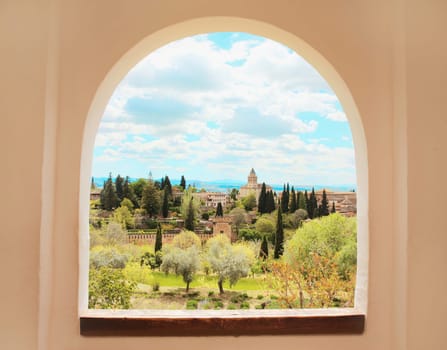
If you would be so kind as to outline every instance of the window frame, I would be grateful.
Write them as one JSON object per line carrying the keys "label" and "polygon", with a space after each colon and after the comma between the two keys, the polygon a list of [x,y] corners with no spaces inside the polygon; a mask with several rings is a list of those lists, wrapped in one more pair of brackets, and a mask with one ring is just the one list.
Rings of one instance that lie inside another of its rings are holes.
{"label": "window frame", "polygon": [[[84,128],[84,138],[82,148],[80,190],[79,291],[79,319],[80,335],[87,336],[218,336],[308,334],[363,334],[365,329],[367,302],[369,253],[368,248],[368,161],[365,135],[359,112],[348,87],[332,65],[323,56],[297,36],[265,23],[241,18],[213,17],[213,25],[205,18],[195,19],[173,25],[148,36],[125,54],[108,73],[98,88],[89,110]],[[152,310],[92,310],[87,308],[88,280],[88,214],[87,198],[89,198],[90,179],[94,140],[106,104],[116,86],[133,66],[143,57],[165,44],[183,37],[210,31],[244,31],[263,36],[282,43],[298,53],[315,67],[331,86],[343,105],[350,122],[351,130],[354,139],[357,174],[358,198],[357,216],[358,224],[356,289],[355,290],[355,308],[272,310],[190,310],[186,311],[178,310],[174,314],[166,310],[156,313]]]}
{"label": "window frame", "polygon": [[84,336],[189,336],[227,336],[260,335],[325,334],[363,334],[365,327],[365,315],[354,309],[341,309],[315,310],[311,309],[301,310],[286,310],[282,312],[274,310],[253,310],[230,312],[226,310],[213,310],[205,312],[195,311],[180,311],[174,312],[164,311],[156,313],[139,310],[91,310],[85,315],[80,317],[80,334]]}

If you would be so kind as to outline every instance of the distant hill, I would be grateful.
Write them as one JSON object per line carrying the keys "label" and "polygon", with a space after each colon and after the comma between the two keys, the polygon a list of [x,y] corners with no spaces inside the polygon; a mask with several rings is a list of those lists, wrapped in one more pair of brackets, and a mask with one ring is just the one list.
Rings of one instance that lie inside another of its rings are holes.
{"label": "distant hill", "polygon": [[[242,186],[246,184],[246,181],[230,180],[202,181],[204,180],[188,180],[187,178],[186,183],[197,188],[197,190],[204,189],[209,192],[228,192],[234,188],[238,189]],[[356,186],[351,184],[351,185],[301,185],[290,184],[290,188],[293,185],[295,190],[302,191],[306,190],[310,191],[313,187],[317,190],[325,188],[334,191],[349,191],[356,190]],[[97,187],[102,188],[104,183],[109,177],[94,177],[94,182]],[[283,190],[283,184],[270,184],[275,192],[280,192]],[[181,179],[170,179],[172,185],[179,185]],[[138,180],[138,178],[129,178],[131,182]]]}

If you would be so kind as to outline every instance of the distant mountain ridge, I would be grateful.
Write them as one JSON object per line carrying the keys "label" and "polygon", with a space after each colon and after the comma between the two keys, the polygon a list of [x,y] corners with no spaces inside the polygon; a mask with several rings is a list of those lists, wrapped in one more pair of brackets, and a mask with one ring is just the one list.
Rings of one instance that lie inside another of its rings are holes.
{"label": "distant mountain ridge", "polygon": [[[216,180],[212,181],[194,180],[190,180],[186,179],[186,184],[196,187],[197,190],[204,189],[209,192],[228,192],[235,188],[239,189],[242,186],[246,184],[246,181],[232,180]],[[310,191],[313,186],[315,190],[326,189],[333,191],[338,191],[345,192],[357,190],[356,186],[351,184],[341,185],[306,185],[298,184],[300,185],[289,184],[290,188],[294,185],[295,190],[302,191],[306,190]],[[109,177],[94,177],[95,186],[102,188],[104,183]],[[270,184],[275,192],[280,192],[283,190],[283,184]],[[179,185],[181,179],[170,179],[172,185]],[[128,178],[132,182],[138,180],[138,178]],[[159,180],[158,178],[153,180]]]}

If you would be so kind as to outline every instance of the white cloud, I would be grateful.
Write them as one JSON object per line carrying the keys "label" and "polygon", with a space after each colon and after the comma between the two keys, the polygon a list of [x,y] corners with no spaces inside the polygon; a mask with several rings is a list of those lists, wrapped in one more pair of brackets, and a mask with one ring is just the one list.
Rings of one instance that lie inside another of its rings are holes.
{"label": "white cloud", "polygon": [[[331,173],[333,183],[340,183],[353,177],[355,173],[352,148],[332,148],[323,145],[321,137],[305,142],[299,136],[304,133],[312,134],[322,126],[318,120],[301,120],[298,116],[302,113],[311,112],[329,120],[342,122],[347,120],[345,114],[337,108],[338,100],[326,83],[312,67],[295,53],[281,45],[269,40],[245,40],[234,43],[229,50],[222,49],[205,36],[187,38],[170,44],[154,52],[136,66],[117,88],[106,109],[98,133],[95,146],[107,148],[95,161],[135,160],[147,164],[152,169],[164,169],[164,173],[188,169],[195,165],[199,174],[225,178],[245,178],[247,169],[254,167],[273,179],[288,179],[311,178],[319,172]],[[188,141],[186,135],[195,135],[194,142]],[[208,122],[214,122],[213,127],[208,127]],[[319,171],[317,164],[323,164]],[[272,168],[281,169],[279,173]]]}
{"label": "white cloud", "polygon": [[347,121],[346,114],[343,112],[339,111],[335,111],[327,114],[327,118],[334,121],[340,121],[344,122]]}

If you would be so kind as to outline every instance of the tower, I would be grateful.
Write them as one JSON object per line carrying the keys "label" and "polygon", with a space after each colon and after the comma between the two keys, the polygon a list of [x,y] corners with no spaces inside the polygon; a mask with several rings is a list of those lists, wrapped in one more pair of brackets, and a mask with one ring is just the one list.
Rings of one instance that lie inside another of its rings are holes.
{"label": "tower", "polygon": [[248,187],[251,188],[257,188],[257,176],[253,168],[252,168],[248,177]]}

